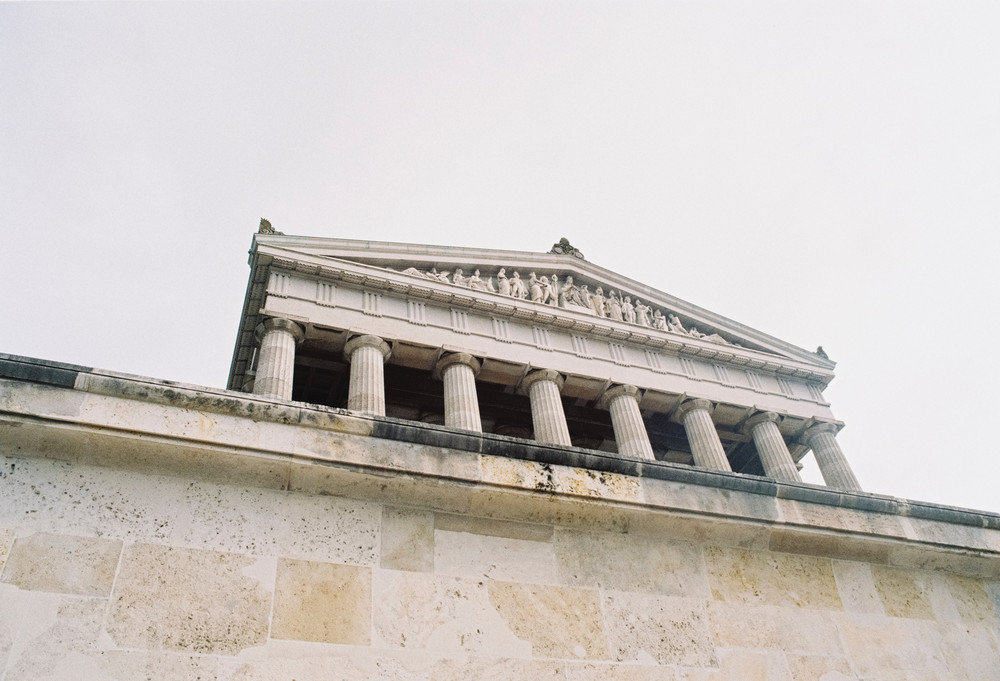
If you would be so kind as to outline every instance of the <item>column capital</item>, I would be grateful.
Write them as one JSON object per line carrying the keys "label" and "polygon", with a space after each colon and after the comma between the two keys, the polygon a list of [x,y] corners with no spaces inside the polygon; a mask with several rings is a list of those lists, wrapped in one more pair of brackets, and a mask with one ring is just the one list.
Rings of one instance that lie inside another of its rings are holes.
{"label": "column capital", "polygon": [[441,380],[445,369],[456,364],[463,364],[471,368],[474,376],[478,376],[481,369],[482,364],[479,359],[468,353],[460,352],[447,353],[438,359],[433,369],[432,374],[435,379]]}
{"label": "column capital", "polygon": [[388,343],[378,336],[372,335],[361,335],[350,339],[346,344],[344,348],[344,357],[350,363],[353,352],[361,347],[374,347],[380,351],[383,357],[383,362],[388,360],[391,355],[391,349]]}
{"label": "column capital", "polygon": [[612,401],[618,397],[623,396],[629,396],[633,397],[638,401],[640,393],[639,389],[635,386],[627,384],[616,384],[611,387],[602,394],[597,401],[597,407],[604,409],[608,409]]}
{"label": "column capital", "polygon": [[743,434],[751,433],[754,428],[759,425],[766,422],[779,423],[780,417],[777,413],[769,411],[758,412],[749,418],[743,425],[742,430]]}
{"label": "column capital", "polygon": [[812,439],[817,435],[824,433],[829,433],[835,435],[839,432],[840,428],[837,424],[826,422],[818,422],[807,428],[803,435],[802,440],[805,444],[809,445]]}
{"label": "column capital", "polygon": [[540,369],[529,372],[521,381],[517,391],[523,394],[527,394],[532,384],[542,380],[554,382],[559,390],[560,392],[566,379],[557,371],[545,369]]}
{"label": "column capital", "polygon": [[272,317],[266,319],[255,327],[255,337],[258,342],[262,340],[263,336],[268,332],[275,330],[284,331],[292,335],[296,343],[300,343],[304,338],[305,332],[301,325],[290,320],[278,317]]}
{"label": "column capital", "polygon": [[674,418],[682,423],[685,415],[694,410],[703,410],[711,414],[714,406],[713,402],[704,398],[691,398],[683,401],[674,411]]}

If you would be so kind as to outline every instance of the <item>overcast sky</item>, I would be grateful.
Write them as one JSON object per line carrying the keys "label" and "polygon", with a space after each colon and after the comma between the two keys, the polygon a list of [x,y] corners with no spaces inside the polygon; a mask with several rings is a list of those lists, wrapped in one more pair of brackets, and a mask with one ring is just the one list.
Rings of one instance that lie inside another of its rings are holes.
{"label": "overcast sky", "polygon": [[301,4],[0,4],[0,266],[6,290],[0,301],[0,351],[218,387],[225,385],[247,278],[246,252],[261,215],[288,234],[541,251],[565,235],[592,262],[808,349],[822,344],[839,368],[826,396],[847,427],[838,437],[866,491],[999,512],[1000,358],[1000,3],[954,0],[879,2],[674,1],[588,2],[385,2]]}

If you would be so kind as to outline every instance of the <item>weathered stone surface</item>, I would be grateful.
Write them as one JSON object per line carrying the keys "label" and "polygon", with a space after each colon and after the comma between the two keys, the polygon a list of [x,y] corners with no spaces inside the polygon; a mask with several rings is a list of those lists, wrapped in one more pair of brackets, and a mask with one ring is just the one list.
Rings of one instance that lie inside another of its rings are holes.
{"label": "weathered stone surface", "polygon": [[906,570],[876,565],[871,567],[874,584],[887,615],[894,617],[925,619],[935,619],[929,595],[931,574],[913,570]]}
{"label": "weathered stone surface", "polygon": [[608,592],[603,598],[604,620],[607,631],[611,658],[618,661],[655,662],[659,664],[673,664],[687,666],[710,666],[715,664],[715,654],[704,601],[700,599],[677,598],[640,593]]}
{"label": "weathered stone surface", "polygon": [[715,677],[709,677],[710,671],[649,664],[607,662],[571,662],[566,665],[566,680],[571,681],[687,681],[696,679],[700,681]]}
{"label": "weathered stone surface", "polygon": [[5,669],[4,681],[63,681],[67,679],[101,679],[99,666],[87,657],[86,652],[98,639],[103,615],[107,601],[103,599],[77,597],[51,593],[20,591],[12,586],[0,585],[0,670]]}
{"label": "weathered stone surface", "polygon": [[203,653],[234,654],[246,648],[263,644],[267,637],[271,596],[270,587],[274,579],[274,559],[256,559],[243,555],[196,549],[186,549],[147,544],[126,545],[112,595],[107,624],[108,632],[119,647],[178,650]]}
{"label": "weathered stone surface", "polygon": [[446,513],[436,513],[434,517],[434,529],[440,530],[469,533],[497,537],[501,537],[538,542],[547,542],[551,540],[554,532],[552,525],[520,522]]}
{"label": "weathered stone surface", "polygon": [[27,590],[43,591],[90,596],[109,596],[122,547],[120,540],[40,533],[15,539],[3,572],[1,580]]}
{"label": "weathered stone surface", "polygon": [[558,583],[558,575],[553,547],[550,543],[467,533],[436,530],[435,535],[435,571],[441,574],[507,580],[521,580],[531,583]]}
{"label": "weathered stone surface", "polygon": [[773,606],[736,603],[710,602],[707,607],[715,644],[721,646],[780,650],[799,654],[837,656],[843,654],[836,628],[828,613],[821,610],[791,606]]}
{"label": "weathered stone surface", "polygon": [[89,651],[88,656],[101,669],[101,674],[86,678],[121,681],[143,680],[158,681],[207,681],[211,679],[224,679],[228,676],[226,663],[223,658],[207,655],[191,655],[164,651],[108,650]]}
{"label": "weathered stone surface", "polygon": [[429,681],[431,661],[427,656],[420,653],[415,655],[410,651],[376,651],[365,647],[333,646],[318,646],[313,643],[280,641],[270,643],[267,647],[268,657],[264,659],[240,659],[232,664],[231,675],[224,677],[226,681]]}
{"label": "weathered stone surface", "polygon": [[183,536],[183,544],[217,550],[237,551],[254,555],[283,555],[309,559],[350,564],[373,565],[377,562],[377,539],[381,518],[379,505],[337,497],[311,495],[266,489],[254,489],[197,483],[189,486],[185,493],[184,505],[191,509],[191,520]]}
{"label": "weathered stone surface", "polygon": [[979,626],[992,627],[997,633],[1000,640],[1000,611],[993,603],[982,580],[950,575],[946,579],[947,587],[955,605],[962,623],[969,627],[975,627]]}
{"label": "weathered stone surface", "polygon": [[830,559],[807,556],[716,547],[706,547],[704,552],[710,587],[714,598],[723,601],[818,608],[839,609],[843,608],[838,592]]}
{"label": "weathered stone surface", "polygon": [[0,527],[0,572],[2,572],[7,557],[14,540],[14,533],[12,529]]}
{"label": "weathered stone surface", "polygon": [[914,678],[952,678],[941,649],[941,634],[937,626],[930,622],[879,616],[857,616],[851,615],[838,626],[845,649],[855,672],[864,679],[908,678],[897,673],[902,672],[918,672],[927,676]]}
{"label": "weathered stone surface", "polygon": [[271,633],[272,638],[329,643],[368,645],[371,641],[371,568],[281,558],[278,562]]}
{"label": "weathered stone surface", "polygon": [[425,649],[448,656],[463,652],[494,654],[500,650],[512,657],[528,657],[532,648],[514,633],[492,604],[485,580],[431,575],[422,573],[375,569],[373,576],[373,645],[386,648]]}
{"label": "weathered stone surface", "polygon": [[398,508],[386,507],[382,509],[381,528],[381,541],[380,568],[429,572],[434,570],[434,513]]}
{"label": "weathered stone surface", "polygon": [[533,656],[566,659],[607,659],[608,645],[602,621],[601,607],[596,590],[490,581],[488,585],[490,600],[510,628],[520,639],[530,642]]}
{"label": "weathered stone surface", "polygon": [[558,530],[554,543],[561,583],[573,586],[594,586],[606,589],[624,591],[639,591],[678,596],[709,598],[710,594],[700,547],[690,542],[664,540],[654,536],[617,533]]}
{"label": "weathered stone surface", "polygon": [[540,681],[565,681],[565,662],[554,660],[532,660],[508,658],[477,657],[479,658],[456,658],[440,660],[433,665],[430,671],[429,681],[507,681],[528,679]]}

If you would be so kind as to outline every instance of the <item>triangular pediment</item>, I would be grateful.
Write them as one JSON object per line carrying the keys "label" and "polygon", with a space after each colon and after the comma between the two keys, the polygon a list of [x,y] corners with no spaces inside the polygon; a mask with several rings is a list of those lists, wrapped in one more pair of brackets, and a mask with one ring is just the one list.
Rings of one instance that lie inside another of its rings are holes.
{"label": "triangular pediment", "polygon": [[768,355],[813,367],[820,373],[830,372],[835,365],[830,360],[567,253],[542,253],[265,234],[255,236],[255,250],[265,261],[286,268],[315,271],[319,276],[332,276],[361,285],[463,304],[480,309],[490,308],[516,316],[534,315],[538,319],[583,330],[594,328],[609,337],[685,348],[686,352],[708,356]]}

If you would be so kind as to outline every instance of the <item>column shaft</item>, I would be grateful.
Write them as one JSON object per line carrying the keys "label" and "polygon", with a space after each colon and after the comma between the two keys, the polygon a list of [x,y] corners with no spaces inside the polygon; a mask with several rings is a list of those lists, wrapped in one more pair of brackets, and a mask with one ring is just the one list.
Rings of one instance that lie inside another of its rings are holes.
{"label": "column shaft", "polygon": [[257,336],[261,340],[253,390],[254,394],[282,400],[291,400],[292,394],[296,343],[304,337],[302,329],[296,323],[283,319],[268,319],[257,327]]}
{"label": "column shaft", "polygon": [[540,370],[528,375],[522,385],[526,384],[531,406],[535,440],[542,443],[571,446],[572,444],[560,395],[562,377],[556,371]]}
{"label": "column shaft", "polygon": [[611,388],[600,401],[609,410],[619,453],[626,456],[654,460],[653,450],[642,418],[638,403],[638,388],[628,385],[622,385]]}
{"label": "column shaft", "polygon": [[848,491],[861,491],[861,486],[849,465],[836,439],[833,427],[827,424],[821,424],[807,431],[807,441],[812,450],[825,482],[828,487]]}
{"label": "column shaft", "polygon": [[443,356],[435,368],[435,373],[444,381],[445,423],[446,427],[482,432],[482,427],[475,379],[480,367],[479,361],[470,355],[461,353]]}
{"label": "column shaft", "polygon": [[681,405],[686,410],[682,413],[681,418],[692,454],[696,466],[715,470],[728,471],[732,470],[708,408],[712,405],[708,400],[698,399]]}
{"label": "column shaft", "polygon": [[347,409],[377,415],[385,416],[384,361],[388,358],[390,350],[387,343],[375,336],[366,335],[351,339],[345,347],[345,355],[350,363],[349,391]]}
{"label": "column shaft", "polygon": [[768,413],[751,418],[749,427],[766,475],[778,481],[801,482],[801,478],[776,423],[777,415]]}

